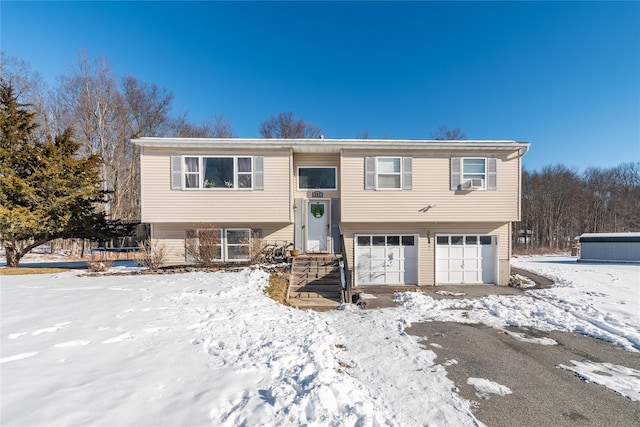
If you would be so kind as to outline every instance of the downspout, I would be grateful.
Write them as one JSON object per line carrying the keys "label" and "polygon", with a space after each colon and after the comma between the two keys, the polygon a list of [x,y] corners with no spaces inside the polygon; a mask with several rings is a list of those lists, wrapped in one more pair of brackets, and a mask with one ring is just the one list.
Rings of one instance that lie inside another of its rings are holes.
{"label": "downspout", "polygon": [[519,151],[518,159],[524,157],[528,152],[530,148],[530,144],[528,143],[526,143],[526,146],[521,148]]}
{"label": "downspout", "polygon": [[294,196],[294,177],[293,172],[294,174],[293,148],[289,148],[289,219],[291,223],[295,223],[295,216],[294,207],[295,203]]}

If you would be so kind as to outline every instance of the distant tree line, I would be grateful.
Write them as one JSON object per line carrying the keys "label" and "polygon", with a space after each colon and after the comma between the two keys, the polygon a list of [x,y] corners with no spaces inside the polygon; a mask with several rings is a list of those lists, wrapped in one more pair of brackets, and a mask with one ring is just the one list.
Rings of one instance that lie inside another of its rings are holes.
{"label": "distant tree line", "polygon": [[515,249],[536,249],[541,248],[565,250],[571,246],[575,238],[583,233],[598,232],[621,232],[640,231],[640,162],[625,163],[613,168],[588,168],[581,174],[563,165],[547,166],[540,171],[522,171],[522,221],[514,224],[513,236]]}

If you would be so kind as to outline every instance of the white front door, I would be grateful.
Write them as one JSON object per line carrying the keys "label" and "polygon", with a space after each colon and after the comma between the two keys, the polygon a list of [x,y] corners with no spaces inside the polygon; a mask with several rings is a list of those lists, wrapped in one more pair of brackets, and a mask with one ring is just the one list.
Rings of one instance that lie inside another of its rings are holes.
{"label": "white front door", "polygon": [[330,221],[329,202],[321,200],[319,201],[310,201],[307,205],[307,237],[306,252],[327,252],[328,247],[327,242],[328,234],[330,227]]}

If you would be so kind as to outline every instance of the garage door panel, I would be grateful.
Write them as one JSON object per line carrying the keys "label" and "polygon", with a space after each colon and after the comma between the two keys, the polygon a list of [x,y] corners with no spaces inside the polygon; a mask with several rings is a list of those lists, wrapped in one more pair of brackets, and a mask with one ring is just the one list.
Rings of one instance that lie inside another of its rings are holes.
{"label": "garage door panel", "polygon": [[464,258],[469,258],[478,257],[480,252],[480,249],[476,246],[465,246],[464,254]]}
{"label": "garage door panel", "polygon": [[371,276],[371,283],[376,284],[385,284],[386,280],[386,274],[384,273],[376,272],[378,273],[373,273]]}
{"label": "garage door panel", "polygon": [[452,258],[463,259],[464,257],[464,248],[460,246],[453,246],[449,248],[449,257]]}
{"label": "garage door panel", "polygon": [[436,283],[444,284],[449,283],[493,283],[495,279],[496,250],[494,237],[483,235],[439,235],[436,239]]}
{"label": "garage door panel", "polygon": [[417,267],[418,263],[417,242],[417,236],[413,235],[360,235],[355,237],[357,242],[356,251],[356,285],[377,284],[417,284]]}
{"label": "garage door panel", "polygon": [[448,278],[450,283],[464,283],[464,275],[462,271],[450,271]]}
{"label": "garage door panel", "polygon": [[400,271],[404,269],[404,263],[405,265],[404,259],[395,258],[387,262],[386,265],[387,270],[396,271]]}
{"label": "garage door panel", "polygon": [[480,264],[479,260],[475,259],[465,259],[463,262],[463,268],[466,270],[477,270],[480,268]]}
{"label": "garage door panel", "polygon": [[376,259],[374,260],[372,260],[370,269],[372,270],[370,271],[384,271],[384,267],[386,266],[386,262],[384,260]]}

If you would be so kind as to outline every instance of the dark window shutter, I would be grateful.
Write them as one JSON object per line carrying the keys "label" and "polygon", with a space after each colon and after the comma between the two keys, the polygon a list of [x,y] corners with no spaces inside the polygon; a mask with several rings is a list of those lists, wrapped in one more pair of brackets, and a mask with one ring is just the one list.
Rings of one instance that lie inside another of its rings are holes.
{"label": "dark window shutter", "polygon": [[450,189],[454,191],[460,189],[461,179],[461,158],[450,158]]}
{"label": "dark window shutter", "polygon": [[182,189],[182,160],[181,156],[171,156],[171,190],[178,190]]}
{"label": "dark window shutter", "polygon": [[340,211],[340,198],[331,198],[331,236],[333,240],[333,249],[336,254],[341,252],[340,233],[340,220],[341,216]]}
{"label": "dark window shutter", "polygon": [[303,250],[304,248],[304,213],[304,199],[300,198],[296,198],[294,201],[295,206],[294,213],[294,249]]}
{"label": "dark window shutter", "polygon": [[365,190],[375,190],[375,157],[365,157]]}
{"label": "dark window shutter", "polygon": [[403,157],[403,163],[402,167],[403,181],[402,186],[403,190],[412,190],[412,157]]}
{"label": "dark window shutter", "polygon": [[254,156],[254,165],[253,182],[253,186],[255,190],[264,190],[264,156]]}
{"label": "dark window shutter", "polygon": [[497,190],[497,158],[487,158],[487,190]]}

